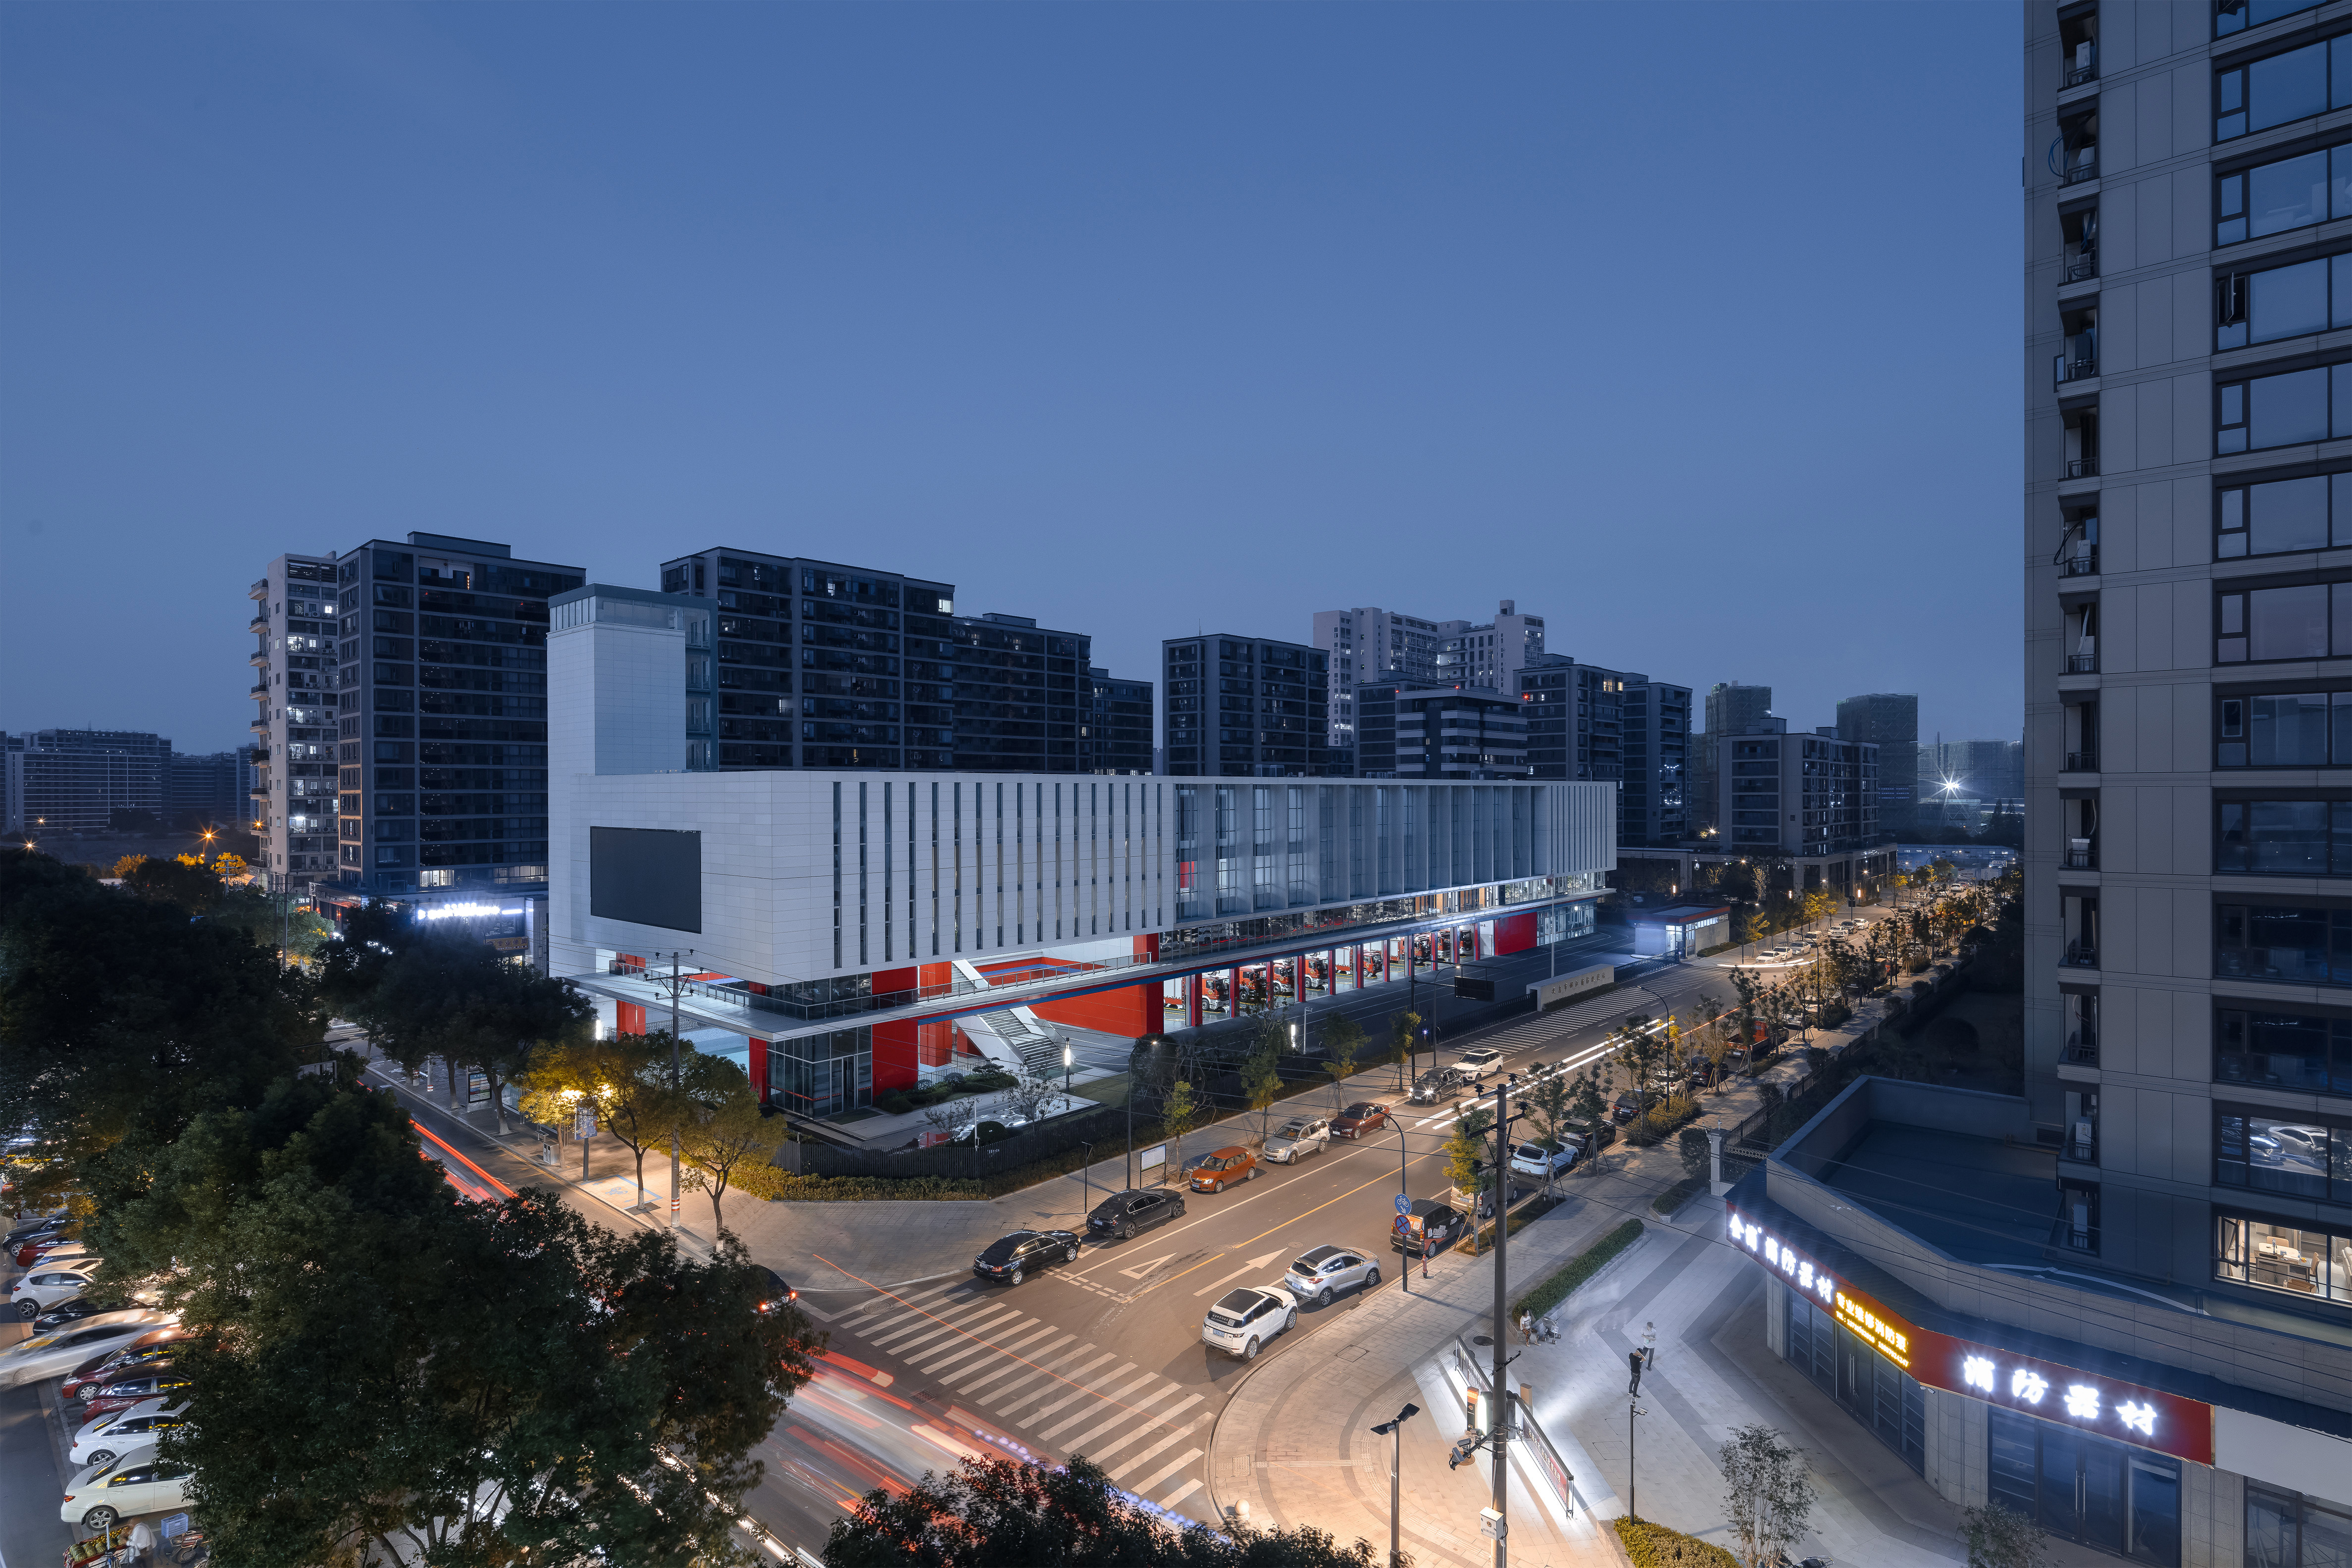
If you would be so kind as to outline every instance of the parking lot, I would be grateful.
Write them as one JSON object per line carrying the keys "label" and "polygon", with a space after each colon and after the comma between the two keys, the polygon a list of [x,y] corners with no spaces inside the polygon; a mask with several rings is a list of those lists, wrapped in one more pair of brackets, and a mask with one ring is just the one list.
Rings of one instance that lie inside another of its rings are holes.
{"label": "parking lot", "polygon": [[[16,1310],[0,1317],[0,1377],[12,1381],[0,1390],[0,1563],[10,1568],[97,1563],[115,1548],[114,1562],[130,1563],[127,1540],[132,1527],[143,1520],[157,1534],[156,1562],[194,1563],[206,1557],[176,1481],[167,1474],[156,1478],[156,1411],[171,1411],[169,1341],[141,1343],[173,1326],[163,1313],[93,1314],[41,1333]],[[22,1269],[13,1247],[0,1268],[13,1307],[31,1294],[42,1305],[56,1301],[61,1284],[28,1289],[28,1281],[63,1274],[65,1266],[41,1259]],[[71,1458],[77,1434],[89,1426],[94,1406],[120,1427],[139,1428],[115,1439],[100,1431],[83,1447],[89,1458],[107,1457],[104,1463],[76,1465]],[[130,1359],[67,1396],[69,1375],[84,1369],[93,1373],[120,1356]],[[135,1385],[143,1377],[163,1389],[160,1395]]]}

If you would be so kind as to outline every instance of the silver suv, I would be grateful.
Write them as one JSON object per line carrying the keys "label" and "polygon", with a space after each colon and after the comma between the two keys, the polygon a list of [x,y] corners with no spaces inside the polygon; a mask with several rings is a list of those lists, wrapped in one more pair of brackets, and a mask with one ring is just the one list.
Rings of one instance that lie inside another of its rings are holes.
{"label": "silver suv", "polygon": [[1336,1291],[1360,1285],[1368,1290],[1378,1286],[1381,1275],[1378,1264],[1363,1254],[1331,1245],[1320,1245],[1307,1251],[1292,1263],[1281,1285],[1297,1300],[1312,1300],[1318,1306],[1328,1305]]}

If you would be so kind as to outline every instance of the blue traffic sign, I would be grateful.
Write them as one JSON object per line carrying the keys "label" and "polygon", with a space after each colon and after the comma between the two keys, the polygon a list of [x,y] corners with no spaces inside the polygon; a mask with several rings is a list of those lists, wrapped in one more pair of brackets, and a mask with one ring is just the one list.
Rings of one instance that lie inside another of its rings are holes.
{"label": "blue traffic sign", "polygon": [[1406,1194],[1401,1193],[1395,1196],[1394,1204],[1396,1212],[1400,1215],[1404,1215],[1410,1213],[1411,1200]]}

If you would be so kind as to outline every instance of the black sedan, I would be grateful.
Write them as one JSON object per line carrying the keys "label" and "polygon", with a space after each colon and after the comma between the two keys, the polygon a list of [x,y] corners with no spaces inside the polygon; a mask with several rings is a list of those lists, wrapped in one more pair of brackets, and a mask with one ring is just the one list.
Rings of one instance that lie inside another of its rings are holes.
{"label": "black sedan", "polygon": [[766,1284],[756,1308],[759,1312],[766,1314],[797,1301],[797,1291],[774,1270],[762,1267],[760,1271],[764,1277]]}
{"label": "black sedan", "polygon": [[86,1317],[107,1312],[129,1310],[133,1304],[126,1301],[110,1301],[84,1297],[77,1297],[52,1309],[33,1320],[34,1334],[46,1334]]}
{"label": "black sedan", "polygon": [[1169,1191],[1129,1189],[1113,1195],[1096,1207],[1088,1215],[1087,1226],[1090,1235],[1123,1239],[1182,1215],[1185,1210],[1184,1199]]}
{"label": "black sedan", "polygon": [[1079,1238],[1074,1233],[1057,1229],[1042,1231],[1018,1230],[999,1238],[974,1259],[973,1273],[984,1279],[1000,1281],[1018,1286],[1026,1275],[1054,1262],[1075,1262],[1079,1254]]}

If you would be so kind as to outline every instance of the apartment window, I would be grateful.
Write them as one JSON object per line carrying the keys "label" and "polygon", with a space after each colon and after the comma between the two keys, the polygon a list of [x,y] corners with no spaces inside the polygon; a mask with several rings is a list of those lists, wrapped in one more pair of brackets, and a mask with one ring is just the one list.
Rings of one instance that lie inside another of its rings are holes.
{"label": "apartment window", "polygon": [[2180,1467],[2177,1459],[1998,1406],[1988,1408],[1990,1500],[2024,1515],[2050,1533],[2141,1563],[2177,1568],[2180,1559]]}
{"label": "apartment window", "polygon": [[2224,37],[2317,6],[2324,0],[2217,0],[2214,27],[2215,37]]}
{"label": "apartment window", "polygon": [[[2352,875],[2352,801],[2270,800],[2217,802],[2216,871],[2226,873],[2311,876]],[[2345,853],[2336,858],[2333,847],[2340,841]]]}
{"label": "apartment window", "polygon": [[2352,35],[2346,35],[2215,72],[2214,139],[2218,142],[2352,104]]}
{"label": "apartment window", "polygon": [[2352,692],[2312,692],[2231,696],[2219,698],[2216,726],[2216,767],[2224,768],[2352,766]]}
{"label": "apartment window", "polygon": [[2216,977],[2298,984],[2352,986],[2352,910],[2294,904],[2223,904],[2216,907]]}
{"label": "apartment window", "polygon": [[2281,1221],[2255,1216],[2221,1212],[2216,1215],[2217,1243],[2214,1279],[2340,1305],[2352,1305],[2352,1228],[2338,1225],[2316,1228],[2305,1222]]}
{"label": "apartment window", "polygon": [[2217,278],[2216,350],[2238,349],[2352,325],[2352,253],[2257,271],[2225,274]]}
{"label": "apartment window", "polygon": [[2305,1092],[2352,1095],[2352,1019],[2278,1013],[2224,1008],[2216,1014],[2214,1082],[2251,1084]]}
{"label": "apartment window", "polygon": [[2326,658],[2333,653],[2352,657],[2352,582],[2310,583],[2217,594],[2215,663],[2224,664]]}
{"label": "apartment window", "polygon": [[2352,1201],[2352,1122],[2312,1113],[2221,1106],[2216,1108],[2215,1182],[2220,1185],[2322,1200]]}
{"label": "apartment window", "polygon": [[2272,1489],[2249,1480],[2245,1487],[2245,1538],[2243,1560],[2248,1568],[2335,1568],[2352,1563],[2352,1511],[2293,1492]]}
{"label": "apartment window", "polygon": [[[2229,487],[2217,491],[2216,559],[2232,559],[2352,546],[2352,474],[2320,475]],[[2345,520],[2340,530],[2333,522],[2338,517]]]}
{"label": "apartment window", "polygon": [[[2324,440],[2352,434],[2352,364],[2310,369],[2224,383],[2217,386],[2217,453],[2225,455]],[[2346,394],[2340,401],[2332,395],[2338,389]]]}

